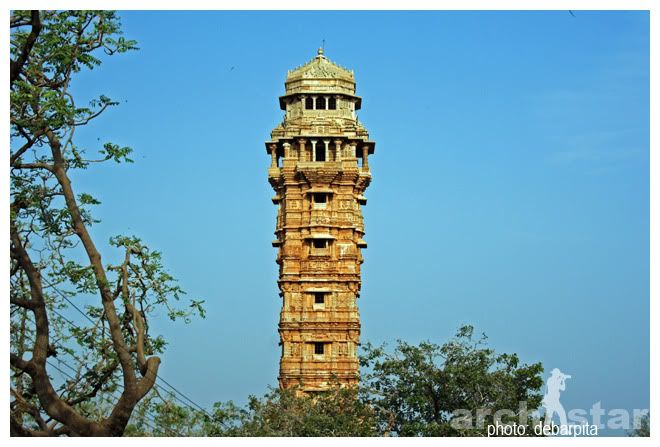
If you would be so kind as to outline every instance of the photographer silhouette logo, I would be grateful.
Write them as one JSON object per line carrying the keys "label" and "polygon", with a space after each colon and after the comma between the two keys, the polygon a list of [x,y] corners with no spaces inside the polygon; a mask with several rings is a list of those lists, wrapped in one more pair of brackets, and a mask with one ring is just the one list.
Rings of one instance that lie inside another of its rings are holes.
{"label": "photographer silhouette logo", "polygon": [[[560,401],[561,392],[566,391],[566,380],[571,378],[571,375],[566,374],[557,368],[554,368],[546,382],[546,392],[542,400],[542,407],[545,411],[544,423],[540,423],[534,427],[536,435],[551,436],[598,436],[598,424],[588,424],[586,418],[581,418],[581,424],[569,424],[566,411]],[[582,410],[570,410],[569,415],[572,421],[576,419],[571,416]],[[556,413],[559,420],[559,425],[555,424],[552,419]]]}
{"label": "photographer silhouette logo", "polygon": [[[492,408],[479,408],[475,411],[464,409],[454,411],[454,417],[451,422],[452,427],[459,430],[464,429],[483,428],[488,415],[492,415],[492,423],[487,424],[486,433],[487,437],[498,436],[569,436],[573,437],[592,436],[599,436],[599,429],[618,430],[640,429],[644,420],[648,420],[649,409],[632,409],[632,415],[629,409],[616,408],[608,410],[603,408],[600,401],[594,403],[590,409],[582,408],[570,408],[567,412],[560,400],[562,394],[566,389],[566,381],[573,377],[557,368],[553,368],[546,382],[546,390],[543,396],[540,407],[528,412],[528,402],[522,401],[518,402],[518,411],[514,412],[510,409],[501,409],[494,412]],[[518,414],[518,421],[509,420],[503,423],[502,418],[506,415],[510,417]]]}
{"label": "photographer silhouette logo", "polygon": [[551,374],[546,383],[546,393],[543,398],[542,405],[545,410],[545,424],[550,425],[555,412],[558,416],[560,421],[560,425],[564,426],[568,425],[566,412],[560,401],[560,393],[566,389],[565,381],[572,376],[562,373],[558,368],[554,368],[551,372]]}

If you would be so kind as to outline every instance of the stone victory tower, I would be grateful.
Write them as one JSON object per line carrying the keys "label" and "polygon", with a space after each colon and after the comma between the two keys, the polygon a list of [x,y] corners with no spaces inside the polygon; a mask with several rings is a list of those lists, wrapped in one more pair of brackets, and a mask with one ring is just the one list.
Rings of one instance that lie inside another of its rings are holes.
{"label": "stone victory tower", "polygon": [[273,201],[278,207],[274,246],[278,248],[279,282],[280,295],[283,299],[279,328],[282,351],[280,363],[279,384],[282,389],[299,385],[304,392],[323,391],[335,382],[345,385],[357,384],[359,371],[357,353],[360,331],[360,322],[357,304],[361,283],[360,266],[363,261],[361,249],[366,247],[361,207],[367,203],[363,194],[371,179],[367,156],[374,153],[375,143],[369,140],[368,133],[354,114],[361,106],[361,98],[355,95],[355,80],[352,72],[328,60],[320,48],[317,56],[306,64],[288,72],[285,84],[285,94],[279,98],[280,106],[285,112],[284,121],[271,131],[271,141],[266,142],[266,149],[272,158],[268,173],[269,181],[275,191]]}

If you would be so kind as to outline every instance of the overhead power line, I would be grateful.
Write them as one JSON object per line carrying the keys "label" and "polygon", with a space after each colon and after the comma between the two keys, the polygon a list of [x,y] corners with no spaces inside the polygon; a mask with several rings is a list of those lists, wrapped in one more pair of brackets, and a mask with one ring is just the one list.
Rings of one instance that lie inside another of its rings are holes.
{"label": "overhead power line", "polygon": [[[170,392],[174,391],[173,397],[184,406],[194,411],[200,411],[211,420],[212,417],[206,410],[171,384],[158,374],[156,378],[171,390]],[[82,328],[53,308],[53,312],[72,326],[82,330]],[[81,311],[78,307],[74,306],[75,308],[89,319],[89,317]],[[155,384],[154,383],[154,388],[162,390],[163,388]],[[177,394],[184,398],[186,402],[177,396]],[[90,319],[90,320],[94,325],[96,323]]]}
{"label": "overhead power line", "polygon": [[[173,397],[179,402],[188,408],[194,411],[201,411],[204,415],[210,419],[213,417],[201,406],[163,378],[161,374],[157,374],[156,379],[161,382],[171,390],[174,392]],[[49,286],[60,296],[65,300],[80,314],[93,324],[97,323],[76,305],[63,293],[47,281],[43,280],[45,284]],[[82,328],[53,308],[53,312],[54,312],[72,326],[82,330]],[[159,387],[154,383],[154,388],[159,389]],[[177,394],[182,397],[185,401],[179,398]]]}
{"label": "overhead power line", "polygon": [[[143,421],[146,426],[154,433],[156,432],[156,428],[152,425],[148,422],[150,422],[155,425],[158,425],[156,421],[154,416],[150,413],[145,411],[145,417]],[[77,380],[77,379],[54,364],[50,361],[46,360],[47,364],[55,369],[59,372],[64,376],[72,380]],[[58,363],[62,364],[77,374],[77,370],[62,360],[58,358]],[[182,436],[180,433],[167,427],[163,427],[165,431],[180,437]],[[111,396],[118,400],[120,397],[115,395],[113,392],[108,392]]]}

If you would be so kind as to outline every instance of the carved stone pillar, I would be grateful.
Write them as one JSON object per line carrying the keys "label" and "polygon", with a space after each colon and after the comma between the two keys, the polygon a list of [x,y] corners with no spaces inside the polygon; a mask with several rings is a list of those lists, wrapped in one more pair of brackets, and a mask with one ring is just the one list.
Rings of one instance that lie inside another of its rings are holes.
{"label": "carved stone pillar", "polygon": [[334,141],[335,145],[335,161],[341,161],[342,157],[342,150],[341,146],[342,142],[341,140],[336,140]]}
{"label": "carved stone pillar", "polygon": [[300,139],[298,140],[299,144],[299,161],[303,162],[306,161],[305,158],[305,149],[306,139]]}
{"label": "carved stone pillar", "polygon": [[278,166],[277,146],[276,144],[272,144],[270,145],[269,145],[271,156],[271,167],[273,168],[277,168]]}
{"label": "carved stone pillar", "polygon": [[330,161],[329,152],[329,146],[330,140],[323,140],[325,152],[325,161]]}
{"label": "carved stone pillar", "polygon": [[353,142],[351,142],[350,145],[350,155],[349,153],[350,158],[356,158],[356,151],[357,143]]}
{"label": "carved stone pillar", "polygon": [[291,144],[287,142],[286,141],[283,145],[284,149],[284,155],[285,159],[289,159],[291,156],[290,147],[291,149]]}
{"label": "carved stone pillar", "polygon": [[[316,146],[317,140],[311,140],[312,146],[312,161],[315,162],[316,160]],[[316,99],[316,97],[314,97],[314,102]]]}
{"label": "carved stone pillar", "polygon": [[369,147],[366,145],[362,147],[362,166],[366,168],[368,167],[368,157]]}

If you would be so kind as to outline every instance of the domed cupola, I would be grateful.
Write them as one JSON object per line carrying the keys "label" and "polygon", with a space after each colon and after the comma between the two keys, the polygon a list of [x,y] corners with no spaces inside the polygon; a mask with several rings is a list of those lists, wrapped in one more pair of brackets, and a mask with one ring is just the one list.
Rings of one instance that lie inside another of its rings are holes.
{"label": "domed cupola", "polygon": [[[333,99],[345,98],[354,104],[353,111],[361,108],[361,98],[355,95],[356,85],[353,71],[345,68],[331,61],[325,57],[323,49],[319,48],[317,56],[305,64],[289,71],[285,83],[285,95],[280,97],[280,107],[286,111],[286,105],[303,96],[307,99],[308,105],[313,106],[307,110],[317,110],[316,106],[322,110],[333,110],[337,108],[330,108]],[[321,99],[314,104],[314,96]],[[320,102],[325,99],[324,104]]]}

